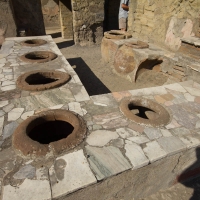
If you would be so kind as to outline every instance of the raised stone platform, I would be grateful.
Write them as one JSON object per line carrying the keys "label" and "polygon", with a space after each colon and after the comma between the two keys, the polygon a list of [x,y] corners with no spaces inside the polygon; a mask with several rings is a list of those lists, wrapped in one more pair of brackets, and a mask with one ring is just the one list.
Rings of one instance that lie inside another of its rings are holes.
{"label": "raised stone platform", "polygon": [[[58,199],[72,200],[76,199],[83,200],[89,199],[112,200],[116,199],[131,200],[147,196],[159,190],[170,186],[177,182],[197,174],[200,166],[199,157],[200,135],[200,85],[193,80],[156,87],[93,96],[89,97],[84,87],[76,74],[49,36],[38,37],[49,41],[46,45],[51,45],[51,51],[59,55],[57,59],[48,63],[31,65],[18,60],[18,51],[28,51],[26,47],[14,48],[23,38],[8,38],[0,53],[1,73],[1,86],[7,80],[6,75],[12,75],[11,81],[15,83],[16,78],[23,72],[38,69],[48,68],[67,72],[72,76],[71,80],[63,86],[55,89],[39,92],[25,92],[11,87],[1,94],[0,109],[0,142],[1,146],[0,157],[0,166],[1,196],[2,200],[9,200],[13,199],[20,200],[26,199],[35,200]],[[57,156],[49,154],[45,157],[33,159],[18,155],[12,147],[12,135],[17,126],[28,117],[45,110],[58,109],[75,111],[86,120],[88,129],[87,138],[77,147],[72,150]],[[170,121],[167,125],[157,128],[137,124],[126,118],[121,112],[119,107],[121,100],[125,98],[138,97],[150,99],[162,105],[170,113]],[[10,72],[5,72],[12,69],[12,74],[5,74]],[[14,54],[15,58],[8,57]]]}
{"label": "raised stone platform", "polygon": [[[200,42],[199,38],[195,37],[191,37],[182,39],[182,45],[178,52],[172,52],[162,48],[150,43],[148,48],[134,48],[125,44],[130,43],[136,43],[139,41],[135,38],[123,39],[108,39],[104,36],[101,46],[101,50],[102,58],[105,63],[109,63],[111,68],[113,68],[113,72],[120,76],[124,77],[131,82],[135,82],[138,74],[142,68],[148,68],[148,65],[156,68],[162,73],[168,76],[166,83],[171,82],[175,77],[176,81],[184,81],[187,79],[191,79],[196,81],[200,84],[200,77],[199,52],[199,46]],[[162,61],[157,63],[156,64],[156,60]]]}

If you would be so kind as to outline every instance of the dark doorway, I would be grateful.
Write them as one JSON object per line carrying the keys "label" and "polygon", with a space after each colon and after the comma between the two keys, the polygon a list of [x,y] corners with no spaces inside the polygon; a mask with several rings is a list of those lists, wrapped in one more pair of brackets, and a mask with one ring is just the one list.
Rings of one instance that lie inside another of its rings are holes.
{"label": "dark doorway", "polygon": [[115,30],[119,29],[118,22],[118,17],[120,2],[120,0],[105,0],[105,16],[104,27],[104,31]]}

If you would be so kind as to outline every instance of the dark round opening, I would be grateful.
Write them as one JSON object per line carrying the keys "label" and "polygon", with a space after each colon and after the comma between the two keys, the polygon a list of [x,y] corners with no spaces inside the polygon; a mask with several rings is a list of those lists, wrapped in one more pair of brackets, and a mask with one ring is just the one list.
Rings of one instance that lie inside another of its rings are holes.
{"label": "dark round opening", "polygon": [[48,121],[38,125],[31,129],[27,134],[31,139],[40,143],[41,144],[47,144],[66,138],[73,132],[74,128],[71,124],[65,121],[61,121],[57,120],[55,121]]}
{"label": "dark round opening", "polygon": [[164,107],[157,103],[149,99],[141,98],[133,98],[131,99],[123,99],[120,105],[120,109],[123,114],[129,119],[137,123],[144,125],[156,127],[166,125],[170,120],[170,116],[166,109]]}
{"label": "dark round opening", "polygon": [[60,79],[52,78],[45,76],[45,74],[37,73],[36,74],[32,74],[28,76],[25,80],[29,85],[36,85],[47,84],[52,83]]}
{"label": "dark round opening", "polygon": [[16,82],[17,87],[23,90],[34,91],[41,91],[58,87],[63,85],[67,83],[70,79],[70,75],[66,73],[58,71],[49,71],[51,70],[42,71],[36,70],[38,71],[34,71],[28,72],[19,76]]}
{"label": "dark round opening", "polygon": [[57,58],[57,55],[55,53],[48,51],[33,51],[35,52],[31,52],[20,56],[20,59],[25,62],[34,63],[41,63],[48,62]]}
{"label": "dark round opening", "polygon": [[47,43],[47,41],[42,39],[32,39],[24,41],[23,41],[20,43],[24,46],[30,46],[31,47],[43,45]]}
{"label": "dark round opening", "polygon": [[157,114],[156,112],[149,108],[141,106],[137,106],[131,103],[128,105],[128,109],[135,115],[142,118],[146,119],[150,119],[154,118]]}
{"label": "dark round opening", "polygon": [[30,44],[36,44],[38,43],[33,40],[28,40],[26,41],[25,42],[25,43]]}
{"label": "dark round opening", "polygon": [[83,118],[75,113],[71,111],[59,109],[49,110],[44,112],[40,112],[40,113],[30,117],[23,121],[16,129],[13,134],[12,140],[12,144],[15,149],[21,154],[35,158],[35,156],[44,156],[51,152],[55,155],[59,154],[63,152],[74,148],[81,143],[86,136],[87,132],[87,127],[85,122]]}
{"label": "dark round opening", "polygon": [[49,55],[47,54],[42,54],[28,53],[30,54],[26,54],[25,56],[27,59],[36,60],[45,59],[49,58]]}
{"label": "dark round opening", "polygon": [[109,32],[109,34],[114,35],[125,35],[123,34],[116,32]]}

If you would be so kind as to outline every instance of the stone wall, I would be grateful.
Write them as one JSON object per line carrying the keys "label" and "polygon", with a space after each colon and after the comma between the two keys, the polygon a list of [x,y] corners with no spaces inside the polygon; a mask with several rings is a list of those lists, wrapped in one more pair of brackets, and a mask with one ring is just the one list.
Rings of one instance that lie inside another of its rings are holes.
{"label": "stone wall", "polygon": [[76,44],[84,45],[99,44],[100,44],[103,36],[103,30],[104,10],[104,0],[72,0],[73,23],[74,36],[74,40]]}
{"label": "stone wall", "polygon": [[41,1],[39,0],[30,1],[24,0],[12,0],[14,10],[18,31],[19,33],[22,28],[22,30],[25,29],[26,31],[26,35],[28,36],[32,36],[45,35],[45,30],[44,25],[42,12],[41,7]]}
{"label": "stone wall", "polygon": [[3,0],[5,1],[0,0],[0,47],[3,42],[5,37],[12,37],[17,35],[15,22],[13,13],[12,8],[11,2],[8,0]]}
{"label": "stone wall", "polygon": [[198,33],[199,21],[199,17],[200,1],[198,0],[163,0],[135,0],[134,2],[132,1],[130,6],[129,25],[129,29],[133,36],[143,40],[159,44],[166,47],[171,50],[175,51],[179,49],[181,42],[180,38],[199,34]]}
{"label": "stone wall", "polygon": [[45,27],[57,27],[55,28],[59,27],[60,29],[60,24],[59,7],[59,0],[41,0],[42,11],[44,20]]}

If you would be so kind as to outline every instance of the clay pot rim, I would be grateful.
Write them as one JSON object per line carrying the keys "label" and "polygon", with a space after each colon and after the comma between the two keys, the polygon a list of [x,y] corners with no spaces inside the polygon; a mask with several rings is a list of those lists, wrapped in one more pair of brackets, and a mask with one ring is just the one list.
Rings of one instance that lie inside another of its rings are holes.
{"label": "clay pot rim", "polygon": [[[24,62],[31,63],[43,63],[51,61],[57,58],[59,56],[53,52],[49,51],[32,51],[34,52],[29,52],[20,56],[19,58]],[[33,59],[28,58],[26,57],[32,54],[33,56],[34,54],[37,55],[42,56],[40,57],[44,56],[47,58],[43,58],[35,60]]]}
{"label": "clay pot rim", "polygon": [[148,43],[141,41],[138,40],[137,42],[126,42],[125,45],[129,47],[140,49],[149,48],[149,47]]}
{"label": "clay pot rim", "polygon": [[[30,117],[22,122],[15,130],[13,135],[12,138],[12,146],[21,153],[25,156],[44,156],[49,153],[52,152],[56,155],[62,153],[63,151],[67,151],[72,149],[77,146],[83,141],[86,136],[87,132],[87,129],[86,124],[82,117],[81,117],[74,112],[66,110],[58,109],[54,109],[56,110],[51,110],[45,111]],[[33,140],[28,136],[27,129],[32,123],[36,123],[34,127],[39,125],[43,123],[43,120],[46,122],[49,121],[57,121],[55,120],[64,121],[70,123],[74,128],[74,129],[70,135],[66,138],[56,141],[51,142],[48,144],[42,144],[34,140]],[[42,121],[40,124],[39,120],[41,120]],[[70,143],[67,142],[70,140]]]}
{"label": "clay pot rim", "polygon": [[[143,98],[138,98],[134,97],[136,98],[126,98],[121,101],[120,106],[120,110],[123,114],[125,116],[132,121],[133,121],[139,124],[149,126],[158,127],[166,125],[170,122],[170,115],[166,109],[161,105],[151,100]],[[153,120],[149,119],[145,119],[135,115],[130,111],[128,107],[130,104],[134,104],[136,106],[140,106],[148,108],[152,110],[160,116],[158,118]]]}
{"label": "clay pot rim", "polygon": [[[36,71],[27,72],[19,76],[16,82],[17,87],[22,90],[31,91],[43,91],[48,89],[52,89],[60,86],[65,84],[70,81],[71,77],[68,73],[52,70],[34,70]],[[59,78],[59,79],[51,83],[46,84],[34,85],[29,85],[26,81],[26,79],[30,76],[34,74],[39,74],[37,73],[43,74],[47,74],[47,78]]]}
{"label": "clay pot rim", "polygon": [[112,30],[104,33],[107,35],[107,34],[116,35],[125,35],[125,33],[115,30]]}

